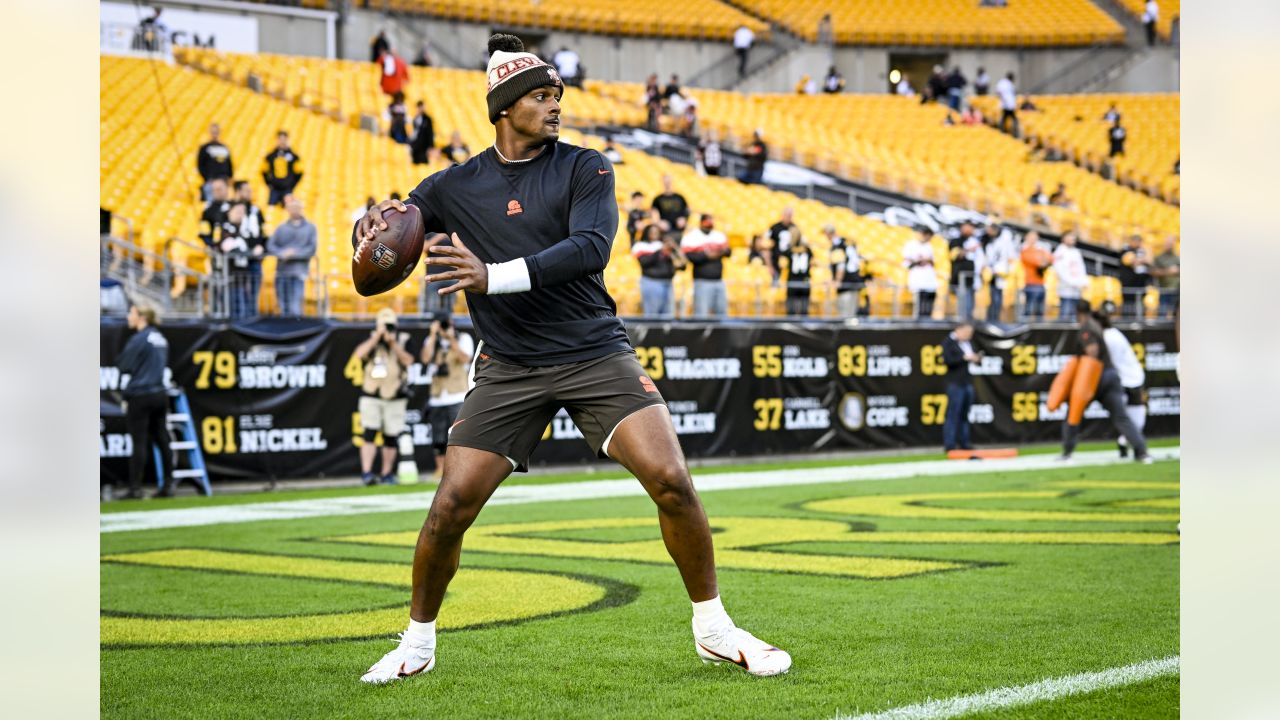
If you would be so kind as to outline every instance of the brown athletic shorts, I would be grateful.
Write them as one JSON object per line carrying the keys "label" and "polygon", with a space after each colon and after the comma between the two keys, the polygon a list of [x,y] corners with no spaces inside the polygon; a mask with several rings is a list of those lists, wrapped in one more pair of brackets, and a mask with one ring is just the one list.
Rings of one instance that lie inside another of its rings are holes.
{"label": "brown athletic shorts", "polygon": [[624,418],[647,406],[666,403],[632,351],[625,351],[586,361],[543,367],[525,367],[502,362],[481,352],[477,358],[474,373],[475,385],[467,394],[449,435],[448,444],[490,451],[504,456],[516,463],[516,471],[527,471],[529,459],[552,419],[561,407],[565,408],[596,454],[606,458],[601,449],[609,435]]}

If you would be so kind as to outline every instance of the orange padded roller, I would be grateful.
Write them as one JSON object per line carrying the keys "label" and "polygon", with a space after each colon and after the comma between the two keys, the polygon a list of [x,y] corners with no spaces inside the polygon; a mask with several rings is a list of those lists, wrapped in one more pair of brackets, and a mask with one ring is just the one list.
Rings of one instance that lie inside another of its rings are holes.
{"label": "orange padded roller", "polygon": [[1104,368],[1103,363],[1097,359],[1082,355],[1078,357],[1077,368],[1071,390],[1067,422],[1072,425],[1081,425],[1085,409],[1095,396],[1102,372]]}
{"label": "orange padded roller", "polygon": [[1047,399],[1047,409],[1052,412],[1057,410],[1068,398],[1074,379],[1077,368],[1078,357],[1072,356],[1063,366],[1052,382]]}

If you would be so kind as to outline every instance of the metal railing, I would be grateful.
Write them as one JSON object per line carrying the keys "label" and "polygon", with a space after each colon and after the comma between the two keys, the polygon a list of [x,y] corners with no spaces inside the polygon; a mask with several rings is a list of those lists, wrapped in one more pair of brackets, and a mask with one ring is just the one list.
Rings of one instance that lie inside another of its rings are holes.
{"label": "metal railing", "polygon": [[172,261],[167,252],[163,255],[139,246],[128,240],[108,235],[100,237],[100,271],[102,278],[117,281],[129,302],[144,302],[166,317],[203,317],[208,315],[211,286],[207,275]]}

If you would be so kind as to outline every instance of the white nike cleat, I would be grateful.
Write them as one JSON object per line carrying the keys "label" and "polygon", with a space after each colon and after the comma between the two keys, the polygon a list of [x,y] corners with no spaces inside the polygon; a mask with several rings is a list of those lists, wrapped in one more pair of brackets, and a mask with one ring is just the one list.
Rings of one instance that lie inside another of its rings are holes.
{"label": "white nike cleat", "polygon": [[431,671],[435,666],[435,653],[433,648],[411,644],[402,632],[398,646],[373,665],[360,679],[364,683],[381,684]]}
{"label": "white nike cleat", "polygon": [[792,660],[788,653],[764,642],[742,629],[729,625],[727,631],[699,637],[695,628],[695,650],[704,663],[718,664],[726,662],[740,666],[750,674],[763,677],[785,673],[791,668]]}

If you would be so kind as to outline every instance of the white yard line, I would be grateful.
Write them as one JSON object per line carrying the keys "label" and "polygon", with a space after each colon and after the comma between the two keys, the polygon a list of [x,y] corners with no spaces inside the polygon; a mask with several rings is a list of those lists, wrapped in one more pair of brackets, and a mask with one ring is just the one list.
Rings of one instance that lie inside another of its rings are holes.
{"label": "white yard line", "polygon": [[[434,494],[430,492],[276,501],[233,505],[109,513],[100,515],[100,529],[102,533],[273,520],[281,520],[387,512],[426,511]],[[695,474],[695,484],[699,492],[857,481],[867,481],[994,472],[1043,470],[1064,467],[1050,453],[1002,460],[976,461],[952,461],[944,460],[856,465],[798,469]],[[534,485],[500,486],[488,504],[512,504],[638,496],[645,495],[642,487],[633,478]],[[1121,460],[1113,450],[1076,453],[1072,466],[1101,466],[1132,462]],[[1179,447],[1157,449],[1156,456],[1162,459],[1179,459]]]}
{"label": "white yard line", "polygon": [[929,701],[873,713],[854,715],[837,715],[835,720],[940,720],[972,714],[1010,708],[1139,683],[1150,679],[1179,673],[1180,659],[1177,655],[1094,672],[1046,679],[1024,685],[999,688],[976,694]]}

